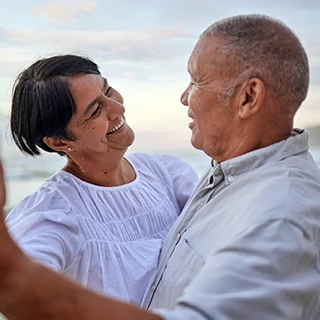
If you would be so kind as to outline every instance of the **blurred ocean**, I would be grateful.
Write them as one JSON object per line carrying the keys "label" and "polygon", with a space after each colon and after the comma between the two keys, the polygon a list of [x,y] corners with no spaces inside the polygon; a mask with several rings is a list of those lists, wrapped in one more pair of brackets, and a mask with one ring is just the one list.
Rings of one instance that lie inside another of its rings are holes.
{"label": "blurred ocean", "polygon": [[[65,157],[62,157],[56,154],[46,154],[40,157],[28,157],[20,153],[13,143],[8,143],[6,138],[6,141],[2,141],[1,146],[1,153],[3,164],[5,171],[7,190],[7,199],[6,208],[7,210],[26,196],[36,190],[45,179],[63,167],[65,163]],[[202,152],[192,149],[190,145],[190,149],[179,149],[164,151],[160,152],[177,156],[189,163],[196,171],[200,176],[211,160]],[[320,168],[320,146],[318,147],[312,147],[310,151]],[[142,152],[141,150],[137,150],[130,148],[128,153],[137,152]],[[142,151],[150,154],[155,152],[149,152],[146,149]]]}
{"label": "blurred ocean", "polygon": [[[64,166],[66,161],[66,157],[62,157],[57,154],[44,153],[43,155],[35,158],[24,155],[14,146],[12,141],[10,144],[2,142],[1,145],[1,155],[3,164],[5,171],[7,194],[6,211],[23,198],[37,189],[46,178],[53,174]],[[164,153],[177,156],[189,163],[199,175],[204,171],[205,167],[210,163],[210,159],[200,151],[193,150],[190,145],[190,150],[171,150],[165,151],[135,150],[132,146],[127,153],[127,154],[135,152],[144,152],[149,154]]]}

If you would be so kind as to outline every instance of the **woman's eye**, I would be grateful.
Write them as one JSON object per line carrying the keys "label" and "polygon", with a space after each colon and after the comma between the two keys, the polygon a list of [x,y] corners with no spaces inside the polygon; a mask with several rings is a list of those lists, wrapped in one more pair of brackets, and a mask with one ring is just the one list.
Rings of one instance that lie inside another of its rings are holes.
{"label": "woman's eye", "polygon": [[105,94],[106,97],[110,97],[112,92],[112,87],[110,86],[107,90]]}
{"label": "woman's eye", "polygon": [[99,115],[101,111],[101,106],[99,105],[92,114],[91,117],[92,118],[93,118]]}

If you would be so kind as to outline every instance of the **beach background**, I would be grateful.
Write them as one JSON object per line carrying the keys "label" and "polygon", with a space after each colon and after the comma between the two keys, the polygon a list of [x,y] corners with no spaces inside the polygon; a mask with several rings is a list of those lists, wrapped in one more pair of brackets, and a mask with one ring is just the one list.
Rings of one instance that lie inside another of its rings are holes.
{"label": "beach background", "polygon": [[[0,2],[0,112],[1,152],[4,164],[8,188],[7,208],[11,207],[28,194],[36,190],[45,179],[63,166],[66,159],[55,154],[45,154],[41,157],[34,158],[21,155],[11,140],[8,127],[12,88],[19,73],[38,59],[57,54],[75,53],[91,57],[99,66],[102,75],[108,79],[108,83],[123,95],[124,101],[126,120],[136,133],[135,143],[127,152],[165,153],[175,155],[189,162],[200,175],[210,160],[200,151],[194,150],[190,144],[190,132],[188,125],[187,108],[181,104],[180,97],[190,80],[187,68],[188,59],[199,36],[213,22],[233,15],[259,13],[271,16],[284,22],[298,35],[308,55],[310,67],[310,84],[308,97],[296,115],[295,126],[301,128],[320,126],[320,1],[306,0],[291,0],[289,6],[287,1],[270,0],[266,2],[250,0],[227,0],[220,2],[209,0],[190,1],[186,0],[120,0],[116,1],[102,0],[13,0]],[[320,139],[319,143],[312,146],[311,151],[318,163]]]}

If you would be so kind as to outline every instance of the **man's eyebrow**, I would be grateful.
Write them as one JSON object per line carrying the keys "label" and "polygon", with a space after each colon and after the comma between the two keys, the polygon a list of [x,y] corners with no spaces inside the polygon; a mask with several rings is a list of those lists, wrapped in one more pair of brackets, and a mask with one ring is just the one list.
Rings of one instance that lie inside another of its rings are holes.
{"label": "man's eyebrow", "polygon": [[[96,97],[93,101],[89,103],[84,112],[85,117],[89,112],[97,103],[101,98],[99,95],[98,97]],[[103,85],[102,90],[103,92],[106,88],[108,84],[106,78],[103,78]]]}

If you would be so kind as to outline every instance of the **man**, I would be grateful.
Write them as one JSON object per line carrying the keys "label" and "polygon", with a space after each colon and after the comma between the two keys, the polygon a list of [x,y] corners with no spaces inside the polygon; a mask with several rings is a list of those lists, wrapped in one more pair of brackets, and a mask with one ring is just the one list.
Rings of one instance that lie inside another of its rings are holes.
{"label": "man", "polygon": [[233,17],[213,24],[201,36],[190,57],[188,65],[191,81],[181,99],[188,108],[193,147],[202,150],[213,159],[211,167],[207,169],[194,194],[164,243],[158,273],[145,298],[145,305],[151,312],[96,295],[28,260],[10,240],[2,220],[0,234],[0,310],[11,319],[140,319],[144,320],[229,319],[262,319],[319,320],[320,309],[320,171],[308,152],[308,132],[301,130],[293,130],[294,115],[307,95],[309,76],[308,62],[305,52],[296,36],[283,24],[267,17],[255,15]]}

